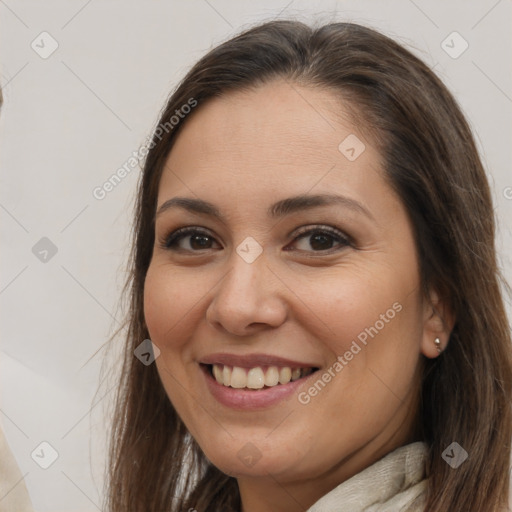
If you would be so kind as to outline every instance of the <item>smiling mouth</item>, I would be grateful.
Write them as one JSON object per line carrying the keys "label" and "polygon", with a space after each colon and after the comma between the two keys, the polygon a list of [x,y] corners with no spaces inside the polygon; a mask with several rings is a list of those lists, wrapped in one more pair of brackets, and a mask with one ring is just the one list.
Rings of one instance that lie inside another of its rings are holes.
{"label": "smiling mouth", "polygon": [[291,382],[307,377],[319,369],[314,367],[300,368],[269,366],[264,367],[260,366],[250,368],[232,366],[221,364],[200,364],[203,368],[218,384],[236,389],[255,391],[285,385]]}

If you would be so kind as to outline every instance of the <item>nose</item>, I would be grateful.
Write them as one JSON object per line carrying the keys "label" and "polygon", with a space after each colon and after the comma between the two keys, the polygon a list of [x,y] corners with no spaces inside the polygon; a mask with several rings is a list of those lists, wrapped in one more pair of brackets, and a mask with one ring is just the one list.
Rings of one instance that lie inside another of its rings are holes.
{"label": "nose", "polygon": [[212,299],[206,311],[206,318],[209,324],[230,334],[241,336],[249,335],[271,327],[276,328],[284,322],[287,316],[287,308],[283,292],[286,287],[283,283],[269,267],[263,252],[252,264],[245,261],[234,251],[233,256],[230,260],[231,266],[216,288]]}

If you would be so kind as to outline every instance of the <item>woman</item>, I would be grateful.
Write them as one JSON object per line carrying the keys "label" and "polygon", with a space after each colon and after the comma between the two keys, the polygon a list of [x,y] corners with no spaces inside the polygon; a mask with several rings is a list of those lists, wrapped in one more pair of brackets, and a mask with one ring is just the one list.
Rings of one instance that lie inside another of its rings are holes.
{"label": "woman", "polygon": [[337,23],[314,29],[295,21],[275,21],[255,27],[212,50],[195,65],[170,98],[148,147],[136,211],[129,325],[126,354],[113,432],[109,505],[111,511],[381,511],[500,511],[507,503],[512,428],[510,335],[500,290],[494,243],[493,209],[487,180],[468,126],[451,94],[424,64],[391,39],[361,25]]}

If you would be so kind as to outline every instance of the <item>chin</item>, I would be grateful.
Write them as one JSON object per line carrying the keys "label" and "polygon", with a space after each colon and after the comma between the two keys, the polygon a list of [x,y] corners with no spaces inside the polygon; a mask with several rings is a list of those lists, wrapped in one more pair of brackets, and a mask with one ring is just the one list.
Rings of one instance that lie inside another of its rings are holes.
{"label": "chin", "polygon": [[293,466],[292,462],[288,464],[277,460],[273,457],[264,461],[263,457],[255,462],[251,463],[240,460],[235,452],[231,457],[222,457],[211,461],[219,470],[228,475],[236,478],[247,477],[257,478],[260,477],[264,478],[270,475],[275,476],[282,474],[288,475]]}
{"label": "chin", "polygon": [[[270,443],[265,439],[253,439],[253,441],[237,442],[230,439],[229,445],[219,449],[221,444],[214,445],[210,451],[207,446],[204,452],[209,461],[222,472],[233,477],[267,477],[271,475],[275,477],[281,476],[285,479],[294,479],[311,473],[312,468],[307,469],[303,467],[304,454],[300,454],[290,446],[279,443]],[[267,446],[259,450],[256,445],[260,446],[264,444]]]}

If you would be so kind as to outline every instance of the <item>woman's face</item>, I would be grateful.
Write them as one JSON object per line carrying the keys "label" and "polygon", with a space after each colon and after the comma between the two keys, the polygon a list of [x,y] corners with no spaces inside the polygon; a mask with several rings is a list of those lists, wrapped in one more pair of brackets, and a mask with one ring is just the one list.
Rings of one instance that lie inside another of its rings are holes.
{"label": "woman's face", "polygon": [[[403,205],[384,179],[381,157],[371,142],[343,115],[342,104],[329,92],[278,81],[250,91],[228,94],[204,104],[188,119],[166,163],[158,193],[155,245],[145,284],[145,316],[152,341],[161,351],[156,363],[163,385],[178,413],[207,456],[218,468],[243,482],[270,474],[278,483],[319,480],[326,487],[354,473],[409,439],[415,415],[420,353],[431,356],[425,340],[434,345],[425,328],[426,308],[420,292],[418,264],[411,227]],[[173,233],[184,227],[191,230],[173,238]]]}

